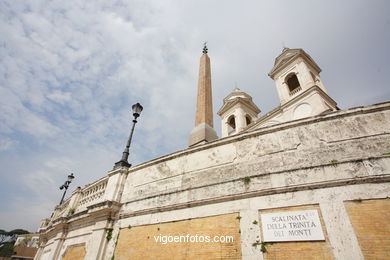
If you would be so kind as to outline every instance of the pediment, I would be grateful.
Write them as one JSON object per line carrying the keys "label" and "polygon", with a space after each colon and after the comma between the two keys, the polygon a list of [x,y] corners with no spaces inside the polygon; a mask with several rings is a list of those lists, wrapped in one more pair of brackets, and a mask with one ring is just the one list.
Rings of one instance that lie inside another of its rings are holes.
{"label": "pediment", "polygon": [[321,70],[318,66],[308,54],[302,49],[294,49],[284,48],[282,52],[275,60],[274,66],[268,75],[272,78],[275,73],[280,69],[284,67],[284,65],[295,59],[299,56],[303,57],[303,58],[320,72]]}
{"label": "pediment", "polygon": [[261,111],[253,102],[251,98],[247,98],[237,97],[235,99],[229,100],[230,99],[225,100],[223,105],[217,113],[218,115],[222,116],[222,114],[223,114],[230,109],[240,103],[246,106],[247,107],[256,114],[260,113]]}
{"label": "pediment", "polygon": [[301,49],[291,49],[285,48],[283,51],[275,60],[274,66],[269,74],[271,74],[279,68],[283,66],[285,64],[297,57],[300,53]]}

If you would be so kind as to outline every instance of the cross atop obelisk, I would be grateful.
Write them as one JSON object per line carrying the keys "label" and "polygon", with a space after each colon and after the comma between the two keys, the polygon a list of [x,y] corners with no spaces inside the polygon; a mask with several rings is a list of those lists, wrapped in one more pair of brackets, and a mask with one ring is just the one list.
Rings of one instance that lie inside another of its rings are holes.
{"label": "cross atop obelisk", "polygon": [[195,128],[191,132],[189,140],[189,146],[192,146],[209,142],[218,138],[214,129],[213,128],[213,118],[212,97],[211,78],[210,59],[207,54],[208,52],[207,43],[208,42],[204,43],[203,54],[200,59],[197,100],[195,120]]}

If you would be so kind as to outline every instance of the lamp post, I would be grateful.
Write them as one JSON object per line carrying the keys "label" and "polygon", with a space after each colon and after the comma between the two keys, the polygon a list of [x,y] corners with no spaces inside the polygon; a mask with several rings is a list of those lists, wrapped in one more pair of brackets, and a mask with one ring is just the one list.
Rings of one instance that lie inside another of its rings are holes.
{"label": "lamp post", "polygon": [[66,181],[65,182],[61,187],[60,185],[60,190],[65,189],[59,205],[61,205],[62,204],[67,190],[70,184],[75,177],[74,176],[72,172],[69,176],[68,174],[68,180]]}
{"label": "lamp post", "polygon": [[128,168],[132,166],[130,165],[132,164],[128,163],[129,152],[129,148],[130,146],[136,122],[137,124],[137,119],[140,115],[141,111],[142,113],[143,107],[138,103],[137,103],[132,106],[133,116],[134,116],[133,123],[129,137],[127,143],[125,150],[123,152],[121,160],[115,163],[114,168],[114,170],[121,167],[126,167]]}

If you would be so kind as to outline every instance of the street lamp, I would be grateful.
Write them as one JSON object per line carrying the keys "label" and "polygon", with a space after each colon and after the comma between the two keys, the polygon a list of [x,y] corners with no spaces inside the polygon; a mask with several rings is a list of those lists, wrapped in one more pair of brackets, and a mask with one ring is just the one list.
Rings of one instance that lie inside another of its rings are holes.
{"label": "street lamp", "polygon": [[69,176],[68,174],[68,180],[66,181],[65,182],[61,187],[60,185],[60,190],[64,189],[65,188],[64,192],[59,205],[61,205],[63,201],[67,190],[70,184],[75,177],[74,177],[72,172]]}
{"label": "street lamp", "polygon": [[132,106],[133,116],[134,116],[132,128],[129,136],[125,150],[123,152],[121,160],[115,163],[114,168],[114,170],[121,167],[126,167],[128,168],[132,166],[130,165],[132,164],[128,163],[129,151],[129,149],[131,142],[135,126],[136,122],[137,124],[137,119],[140,115],[141,111],[142,113],[143,107],[138,103],[137,103]]}

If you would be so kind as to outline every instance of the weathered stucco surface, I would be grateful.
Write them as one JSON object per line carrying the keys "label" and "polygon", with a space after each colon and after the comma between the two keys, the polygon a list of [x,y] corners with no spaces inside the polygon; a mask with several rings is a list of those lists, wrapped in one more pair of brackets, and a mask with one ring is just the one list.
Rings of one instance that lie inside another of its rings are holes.
{"label": "weathered stucco surface", "polygon": [[[114,254],[119,232],[130,225],[134,227],[167,223],[175,227],[175,221],[181,221],[227,214],[239,214],[241,259],[269,259],[254,243],[261,243],[262,233],[259,222],[259,212],[283,208],[292,209],[302,206],[314,205],[321,215],[324,231],[327,235],[324,259],[363,259],[362,247],[359,243],[356,226],[351,219],[345,205],[348,201],[385,200],[390,196],[390,102],[371,106],[351,109],[262,128],[225,138],[200,146],[194,147],[153,160],[129,169],[120,169],[110,172],[108,176],[78,191],[61,207],[57,207],[53,218],[44,221],[41,227],[41,247],[35,259],[60,259],[66,249],[75,244],[85,243],[86,253],[85,259],[110,259]],[[283,244],[277,243],[269,248],[283,248]],[[75,213],[68,215],[70,206],[75,208]],[[100,195],[103,185],[105,191]]]}

